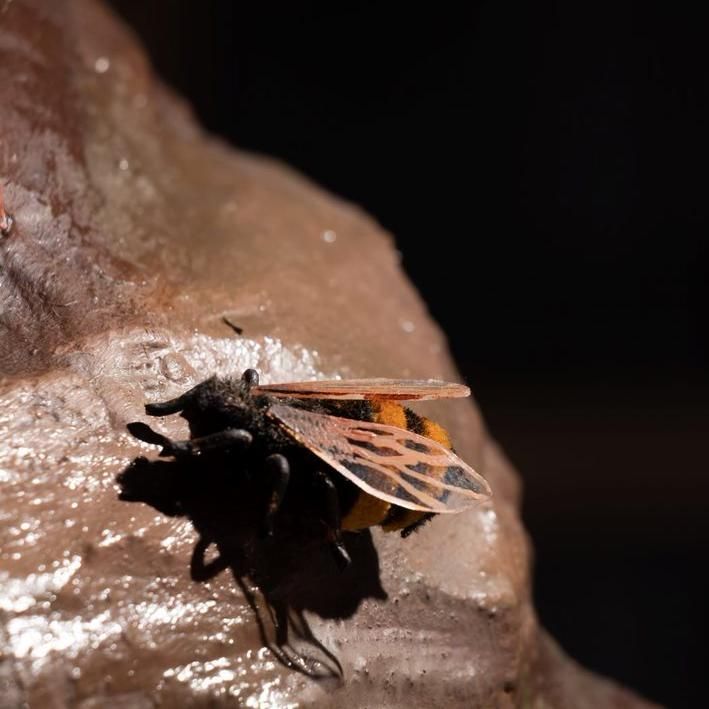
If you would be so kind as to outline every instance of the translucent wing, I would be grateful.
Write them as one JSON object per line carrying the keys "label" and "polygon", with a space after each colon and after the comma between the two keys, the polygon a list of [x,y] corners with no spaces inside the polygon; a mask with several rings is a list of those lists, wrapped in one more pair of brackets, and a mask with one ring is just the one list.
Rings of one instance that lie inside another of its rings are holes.
{"label": "translucent wing", "polygon": [[466,385],[435,380],[406,380],[379,378],[294,382],[279,384],[262,385],[253,388],[252,392],[278,397],[306,399],[310,398],[321,399],[356,400],[418,400],[466,397],[470,395],[470,390]]}
{"label": "translucent wing", "polygon": [[450,450],[432,440],[400,428],[379,424],[315,413],[290,406],[274,405],[269,410],[269,414],[280,422],[294,438],[367,493],[404,508],[437,513],[451,513],[456,512],[492,495],[487,482]]}

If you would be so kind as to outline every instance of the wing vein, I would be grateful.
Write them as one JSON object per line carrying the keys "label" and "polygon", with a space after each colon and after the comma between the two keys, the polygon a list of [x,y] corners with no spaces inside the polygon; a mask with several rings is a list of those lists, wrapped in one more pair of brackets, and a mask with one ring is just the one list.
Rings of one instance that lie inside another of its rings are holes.
{"label": "wing vein", "polygon": [[368,493],[404,508],[441,513],[457,512],[489,496],[491,492],[486,481],[452,451],[433,440],[403,429],[376,423],[321,414],[286,405],[274,404],[269,410],[269,415],[276,419],[293,437],[332,467]]}

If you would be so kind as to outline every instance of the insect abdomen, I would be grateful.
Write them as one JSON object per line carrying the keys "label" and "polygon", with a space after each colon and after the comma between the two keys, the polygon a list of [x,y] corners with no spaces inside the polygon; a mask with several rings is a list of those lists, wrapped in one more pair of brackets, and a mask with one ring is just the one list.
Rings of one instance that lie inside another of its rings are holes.
{"label": "insect abdomen", "polygon": [[[386,531],[397,531],[415,524],[427,517],[430,513],[402,508],[363,492],[359,491],[354,503],[342,521],[342,528],[346,530],[356,530],[379,525]],[[438,424],[392,401],[384,400],[367,402],[366,419],[372,422],[408,430],[433,440],[448,448],[451,448],[450,438],[444,428]]]}

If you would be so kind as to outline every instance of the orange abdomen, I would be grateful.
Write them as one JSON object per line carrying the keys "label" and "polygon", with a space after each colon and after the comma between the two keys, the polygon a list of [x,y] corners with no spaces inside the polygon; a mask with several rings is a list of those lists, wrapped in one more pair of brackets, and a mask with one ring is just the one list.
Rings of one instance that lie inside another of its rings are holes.
{"label": "orange abdomen", "polygon": [[[429,513],[401,508],[364,492],[360,491],[354,505],[342,519],[342,530],[360,530],[380,524],[385,531],[397,531],[416,523]],[[385,400],[383,401],[372,401],[370,405],[372,422],[408,430],[433,440],[448,448],[452,448],[449,436],[443,427],[431,420],[421,416],[395,402]]]}

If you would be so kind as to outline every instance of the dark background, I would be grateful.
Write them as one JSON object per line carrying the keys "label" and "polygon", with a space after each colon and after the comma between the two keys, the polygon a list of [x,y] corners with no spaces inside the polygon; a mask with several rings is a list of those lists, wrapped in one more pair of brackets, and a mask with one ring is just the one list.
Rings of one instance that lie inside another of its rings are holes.
{"label": "dark background", "polygon": [[447,333],[463,374],[473,388],[493,432],[522,473],[526,487],[524,517],[536,546],[535,597],[543,623],[571,655],[588,667],[615,678],[655,700],[673,706],[699,706],[705,698],[702,648],[707,630],[707,492],[707,330],[698,305],[707,288],[704,274],[708,114],[706,25],[683,8],[664,3],[544,3],[468,2],[465,9],[439,2],[418,8],[377,2],[281,3],[114,0],[113,4],[142,36],[159,73],[191,102],[204,125],[244,148],[279,156],[331,190],[364,206],[395,234],[408,272]]}

